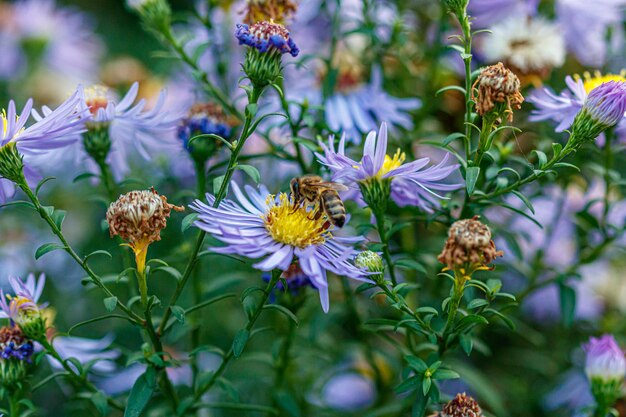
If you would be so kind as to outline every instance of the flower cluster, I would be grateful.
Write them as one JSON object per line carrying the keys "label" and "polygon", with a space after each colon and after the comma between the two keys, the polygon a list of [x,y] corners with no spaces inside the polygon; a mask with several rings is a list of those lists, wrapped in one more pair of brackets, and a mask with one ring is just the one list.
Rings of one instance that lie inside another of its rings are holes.
{"label": "flower cluster", "polygon": [[190,144],[192,137],[210,134],[219,136],[229,140],[234,123],[232,119],[227,116],[221,106],[213,103],[196,103],[191,108],[188,113],[187,117],[182,120],[178,127],[177,136],[183,143],[184,147],[192,156],[194,160],[203,162],[210,158],[222,143],[212,138],[199,138]]}

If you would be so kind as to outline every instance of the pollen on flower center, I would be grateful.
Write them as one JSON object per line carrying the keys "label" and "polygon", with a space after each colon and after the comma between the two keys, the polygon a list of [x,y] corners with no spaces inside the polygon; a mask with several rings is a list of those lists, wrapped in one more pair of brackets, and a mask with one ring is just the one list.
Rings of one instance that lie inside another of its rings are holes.
{"label": "pollen on flower center", "polygon": [[[626,82],[626,69],[617,74],[607,74],[603,75],[600,71],[596,71],[592,74],[588,72],[583,73],[583,78],[582,76],[584,87],[586,92],[589,93],[594,89],[605,83],[612,81],[617,81]],[[578,75],[573,76],[577,80],[582,78]]]}
{"label": "pollen on flower center", "polygon": [[267,213],[264,217],[265,226],[268,231],[274,240],[285,244],[300,248],[304,248],[313,245],[319,245],[324,243],[327,238],[333,237],[328,231],[327,219],[323,215],[318,219],[314,219],[312,213],[301,207],[294,211],[293,207],[286,193],[279,194],[279,201],[276,203],[273,196],[269,196],[267,202],[269,209]]}
{"label": "pollen on flower center", "polygon": [[110,89],[103,85],[96,84],[90,87],[84,89],[84,93],[85,97],[85,101],[91,113],[94,115],[97,113],[100,108],[105,109],[109,103],[110,97]]}
{"label": "pollen on flower center", "polygon": [[404,162],[406,157],[405,153],[398,149],[394,155],[393,158],[386,154],[384,160],[383,165],[377,174],[379,178],[391,171],[400,167]]}

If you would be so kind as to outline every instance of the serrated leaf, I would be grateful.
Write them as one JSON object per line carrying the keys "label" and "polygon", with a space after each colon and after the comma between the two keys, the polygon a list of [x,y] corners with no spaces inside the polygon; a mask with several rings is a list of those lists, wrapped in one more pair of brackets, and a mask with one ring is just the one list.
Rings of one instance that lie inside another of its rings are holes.
{"label": "serrated leaf", "polygon": [[147,369],[135,382],[128,397],[126,409],[124,413],[124,417],[139,417],[147,405],[154,392],[156,385],[156,372],[153,367],[148,367]]}
{"label": "serrated leaf", "polygon": [[170,308],[171,311],[173,316],[182,324],[184,324],[185,320],[185,310],[181,307],[176,305],[172,305]]}
{"label": "serrated leaf", "polygon": [[236,358],[240,357],[249,339],[250,335],[249,331],[246,329],[242,329],[237,332],[233,341],[232,347],[233,353]]}
{"label": "serrated leaf", "polygon": [[469,195],[472,195],[474,191],[476,183],[478,179],[480,172],[480,167],[479,167],[473,166],[475,167],[468,167],[466,171],[466,188]]}
{"label": "serrated leaf", "polygon": [[114,296],[103,299],[105,307],[108,312],[113,312],[117,306],[118,298]]}
{"label": "serrated leaf", "polygon": [[245,172],[254,182],[258,184],[260,181],[261,177],[259,172],[258,169],[254,167],[255,166],[240,164],[242,165],[237,165],[237,169],[239,169]]}
{"label": "serrated leaf", "polygon": [[35,258],[36,260],[43,256],[44,255],[55,250],[61,249],[65,249],[65,246],[57,243],[47,243],[37,248],[37,249],[35,253]]}
{"label": "serrated leaf", "polygon": [[184,232],[191,227],[200,214],[198,213],[191,213],[184,217],[181,224],[181,232],[185,233]]}

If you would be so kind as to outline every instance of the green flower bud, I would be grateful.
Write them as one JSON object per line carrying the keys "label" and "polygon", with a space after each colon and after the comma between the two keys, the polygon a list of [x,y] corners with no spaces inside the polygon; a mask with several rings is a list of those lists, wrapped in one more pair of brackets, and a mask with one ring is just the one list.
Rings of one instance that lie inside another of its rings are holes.
{"label": "green flower bud", "polygon": [[18,184],[22,184],[26,183],[23,171],[24,165],[22,156],[18,151],[15,142],[10,142],[5,145],[0,147],[0,177],[6,178]]}
{"label": "green flower bud", "polygon": [[127,3],[130,8],[135,10],[141,16],[142,20],[146,27],[160,33],[164,33],[170,30],[171,18],[171,10],[167,0],[128,0]]}
{"label": "green flower bud", "polygon": [[364,200],[370,209],[375,213],[386,213],[391,192],[391,178],[385,178],[373,177],[365,181],[358,183]]}
{"label": "green flower bud", "polygon": [[360,268],[366,269],[370,272],[381,273],[381,275],[384,271],[384,264],[381,256],[376,253],[372,251],[363,251],[356,257],[355,261],[355,265]]}

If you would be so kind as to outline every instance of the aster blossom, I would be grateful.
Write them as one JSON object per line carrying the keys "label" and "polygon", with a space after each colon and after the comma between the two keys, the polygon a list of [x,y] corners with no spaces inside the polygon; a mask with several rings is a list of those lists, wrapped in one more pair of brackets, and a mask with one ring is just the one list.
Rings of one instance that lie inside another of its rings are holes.
{"label": "aster blossom", "polygon": [[19,326],[26,336],[33,339],[37,339],[43,336],[46,330],[46,320],[42,312],[43,306],[37,304],[45,283],[45,277],[42,273],[39,280],[35,280],[34,274],[30,274],[25,282],[18,278],[14,277],[9,277],[9,282],[15,295],[7,295],[0,289],[0,318],[9,318],[11,322]]}
{"label": "aster blossom", "polygon": [[[35,117],[36,122],[26,128],[33,106],[33,102],[30,98],[18,116],[15,101],[10,101],[6,113],[0,114],[0,160],[8,167],[0,169],[0,202],[4,202],[15,194],[15,181],[21,180],[22,174],[28,184],[33,185],[39,178],[34,162],[39,157],[49,155],[53,150],[69,146],[73,141],[72,137],[85,130],[83,114],[80,110],[80,101],[79,92],[75,92],[70,98],[54,110],[48,109],[44,117]],[[19,157],[14,153],[19,151]],[[16,161],[16,156],[21,161]]]}
{"label": "aster blossom", "polygon": [[590,380],[597,378],[605,381],[614,380],[619,381],[623,380],[626,375],[626,359],[623,352],[612,335],[606,334],[599,338],[591,337],[589,341],[584,347],[586,353],[585,372]]}
{"label": "aster blossom", "polygon": [[235,182],[231,185],[238,203],[231,200],[222,201],[219,208],[214,208],[215,196],[206,194],[207,203],[197,200],[190,207],[200,214],[194,225],[228,245],[211,249],[215,252],[223,254],[236,254],[255,259],[264,258],[252,266],[263,271],[279,270],[287,271],[296,260],[303,273],[310,278],[313,286],[318,289],[322,307],[326,313],[329,309],[329,298],[327,276],[327,271],[362,281],[370,282],[365,271],[354,266],[350,261],[358,254],[350,245],[361,241],[361,237],[341,237],[335,235],[329,222],[323,217],[315,219],[305,207],[294,208],[287,194],[271,195],[265,186],[261,186],[259,190],[246,186],[247,198]]}
{"label": "aster blossom", "polygon": [[268,52],[277,52],[281,54],[288,53],[295,58],[299,53],[299,49],[291,37],[288,30],[281,24],[265,21],[261,21],[251,25],[243,24],[237,24],[236,28],[235,35],[241,45],[245,45],[254,48],[263,53]]}
{"label": "aster blossom", "polygon": [[363,193],[359,191],[360,186],[372,180],[388,180],[390,184],[390,195],[394,202],[400,206],[416,206],[427,212],[433,212],[433,208],[438,206],[438,200],[446,197],[436,193],[456,190],[460,185],[444,182],[460,166],[457,164],[448,164],[448,153],[439,164],[427,166],[431,163],[429,158],[423,158],[404,164],[406,156],[399,149],[391,158],[387,153],[387,124],[382,122],[378,135],[373,131],[368,134],[364,146],[363,155],[360,161],[356,161],[347,156],[345,152],[345,134],[341,139],[337,150],[335,150],[333,138],[330,137],[328,146],[320,142],[324,154],[316,154],[319,161],[330,169],[333,180],[344,184],[351,188],[343,197],[360,201]]}

